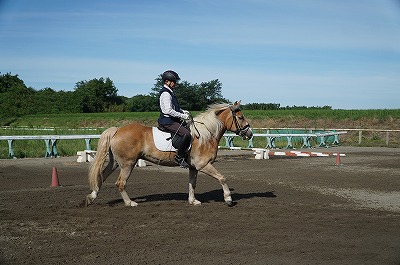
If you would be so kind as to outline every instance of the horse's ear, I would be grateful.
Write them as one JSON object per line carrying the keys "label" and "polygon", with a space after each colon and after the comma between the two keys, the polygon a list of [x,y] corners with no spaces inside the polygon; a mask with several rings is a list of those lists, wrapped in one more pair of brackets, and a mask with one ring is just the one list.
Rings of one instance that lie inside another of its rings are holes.
{"label": "horse's ear", "polygon": [[239,110],[241,102],[241,100],[237,101],[236,101],[233,106],[234,110]]}

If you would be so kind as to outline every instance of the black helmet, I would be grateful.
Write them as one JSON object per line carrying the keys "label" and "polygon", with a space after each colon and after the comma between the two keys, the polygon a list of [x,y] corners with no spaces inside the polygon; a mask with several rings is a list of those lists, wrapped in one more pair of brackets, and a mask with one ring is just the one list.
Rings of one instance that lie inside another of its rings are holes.
{"label": "black helmet", "polygon": [[162,80],[164,84],[166,80],[175,82],[180,80],[180,79],[179,75],[175,72],[171,70],[169,70],[165,71],[162,75]]}

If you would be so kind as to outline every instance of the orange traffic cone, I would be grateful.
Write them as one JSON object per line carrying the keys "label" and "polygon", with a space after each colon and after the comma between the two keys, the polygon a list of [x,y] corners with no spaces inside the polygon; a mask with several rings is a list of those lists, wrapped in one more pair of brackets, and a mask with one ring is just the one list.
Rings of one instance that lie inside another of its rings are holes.
{"label": "orange traffic cone", "polygon": [[341,161],[340,163],[340,154],[341,153],[337,152],[336,157],[336,165],[340,165]]}
{"label": "orange traffic cone", "polygon": [[60,186],[59,182],[58,175],[56,167],[53,167],[52,174],[52,182],[51,187],[56,187]]}

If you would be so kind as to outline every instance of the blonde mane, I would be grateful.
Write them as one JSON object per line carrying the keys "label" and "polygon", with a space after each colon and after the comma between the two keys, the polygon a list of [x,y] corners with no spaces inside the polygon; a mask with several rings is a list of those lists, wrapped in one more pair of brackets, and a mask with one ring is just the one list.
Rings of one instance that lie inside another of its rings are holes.
{"label": "blonde mane", "polygon": [[203,144],[209,140],[213,137],[217,137],[220,133],[223,128],[223,124],[218,118],[216,114],[217,113],[226,109],[231,106],[228,104],[214,104],[210,105],[206,111],[194,117],[194,123],[190,123],[190,128],[192,136],[198,138],[200,144]]}

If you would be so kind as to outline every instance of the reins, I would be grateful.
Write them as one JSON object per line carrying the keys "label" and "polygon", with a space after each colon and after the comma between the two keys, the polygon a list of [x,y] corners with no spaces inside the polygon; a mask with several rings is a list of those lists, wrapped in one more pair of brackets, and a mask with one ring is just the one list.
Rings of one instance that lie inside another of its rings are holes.
{"label": "reins", "polygon": [[208,128],[207,127],[203,122],[199,122],[194,120],[192,115],[190,115],[191,123],[192,121],[193,126],[195,129],[197,133],[196,138],[199,139],[200,137],[200,133],[195,124],[196,122],[204,125],[208,131]]}

